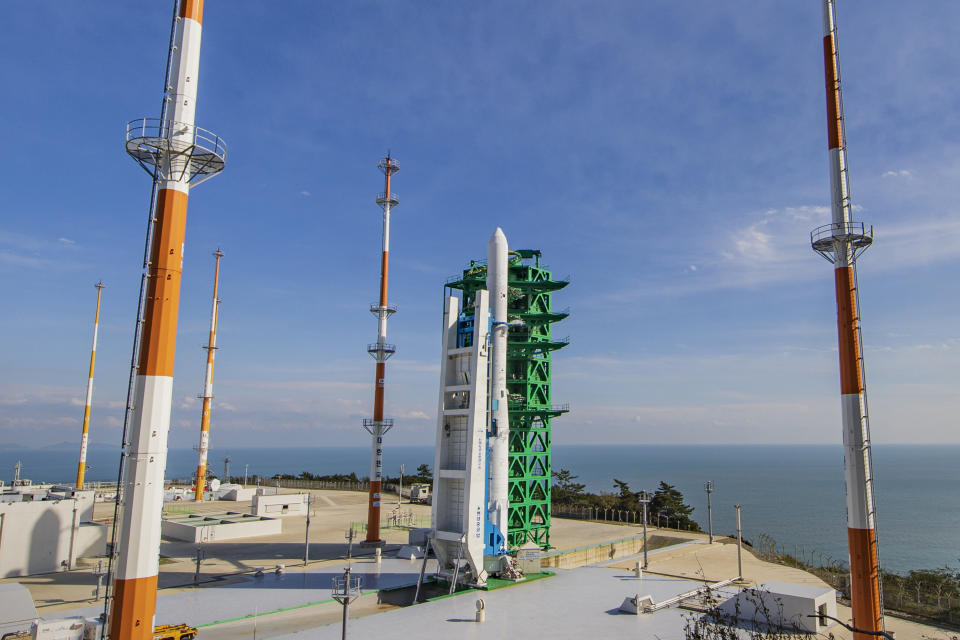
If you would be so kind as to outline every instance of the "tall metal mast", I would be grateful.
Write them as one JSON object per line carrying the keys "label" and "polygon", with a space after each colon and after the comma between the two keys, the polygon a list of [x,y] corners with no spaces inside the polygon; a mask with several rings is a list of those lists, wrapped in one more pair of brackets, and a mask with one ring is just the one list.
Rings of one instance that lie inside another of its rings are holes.
{"label": "tall metal mast", "polygon": [[[201,420],[201,437],[198,452],[198,466],[196,476],[195,501],[199,502],[203,500],[209,441],[210,415],[213,395],[212,390],[213,372],[216,347],[216,337],[219,305],[220,301],[218,297],[219,269],[220,261],[224,253],[218,248],[213,254],[215,258],[215,273],[210,327],[208,345],[204,347],[207,351],[207,358],[204,381],[204,387]],[[229,482],[229,478],[224,478],[224,482]]]}
{"label": "tall metal mast", "polygon": [[94,328],[85,401],[85,405],[82,426],[81,444],[76,483],[77,490],[83,488],[86,466],[86,462],[90,416],[93,390],[94,372],[97,345],[99,317],[102,290],[105,285],[99,281],[95,286],[97,290],[97,297]]}
{"label": "tall metal mast", "polygon": [[873,228],[852,220],[839,58],[837,44],[836,11],[834,0],[823,0],[823,36],[832,213],[832,223],[814,229],[811,235],[812,248],[834,264],[837,311],[844,454],[853,627],[869,633],[854,633],[856,640],[867,640],[883,631],[883,617],[877,548],[875,503],[870,434],[861,339],[859,297],[857,286],[856,263],[858,256],[873,243]]}
{"label": "tall metal mast", "polygon": [[126,124],[126,150],[154,180],[157,189],[149,241],[151,251],[147,269],[147,281],[129,429],[120,492],[123,502],[116,545],[117,554],[108,635],[115,640],[145,640],[152,639],[156,604],[161,511],[171,406],[176,333],[189,188],[219,173],[225,164],[226,146],[218,136],[194,126],[203,12],[203,0],[180,0],[175,11],[173,44],[162,119],[142,118]]}
{"label": "tall metal mast", "polygon": [[367,536],[364,544],[371,545],[382,544],[379,527],[380,519],[382,479],[382,448],[383,436],[393,427],[393,419],[384,419],[385,362],[396,350],[395,345],[386,343],[387,320],[396,311],[396,307],[388,304],[387,300],[388,284],[390,209],[398,204],[397,195],[391,192],[391,176],[399,170],[397,163],[389,154],[377,164],[385,176],[385,191],[377,196],[376,202],[383,208],[383,221],[380,288],[379,304],[370,305],[370,311],[378,317],[378,335],[376,343],[368,345],[368,351],[376,361],[374,415],[372,419],[364,419],[363,426],[372,436],[372,453],[369,496]]}

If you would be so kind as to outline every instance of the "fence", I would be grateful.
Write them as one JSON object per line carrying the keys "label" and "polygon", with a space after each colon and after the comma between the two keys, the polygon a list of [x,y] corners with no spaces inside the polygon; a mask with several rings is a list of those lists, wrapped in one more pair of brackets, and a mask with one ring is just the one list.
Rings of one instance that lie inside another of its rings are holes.
{"label": "fence", "polygon": [[[411,511],[404,511],[396,509],[386,516],[381,518],[380,529],[398,529],[431,528],[431,517],[428,515],[419,515]],[[367,529],[367,521],[351,521],[350,528],[357,532],[365,532]]]}
{"label": "fence", "polygon": [[365,481],[335,481],[292,479],[282,479],[278,480],[264,479],[262,486],[278,486],[283,488],[304,489],[324,489],[337,490],[360,491],[369,491],[369,482]]}
{"label": "fence", "polygon": [[[613,523],[632,524],[643,524],[642,511],[637,511],[608,508],[602,508],[578,505],[561,505],[556,504],[551,506],[551,513],[555,517]],[[685,530],[692,530],[691,525],[675,518],[648,513],[647,524],[658,528],[673,529],[678,531]]]}
{"label": "fence", "polygon": [[[914,570],[905,575],[881,571],[882,589],[884,608],[887,613],[898,613],[909,617],[960,626],[960,575],[955,570],[944,568],[935,570]],[[814,550],[808,550],[800,545],[794,545],[793,554],[766,534],[759,534],[754,550],[764,560],[802,569],[819,577],[839,592],[846,601],[850,599],[850,584],[848,564]]]}

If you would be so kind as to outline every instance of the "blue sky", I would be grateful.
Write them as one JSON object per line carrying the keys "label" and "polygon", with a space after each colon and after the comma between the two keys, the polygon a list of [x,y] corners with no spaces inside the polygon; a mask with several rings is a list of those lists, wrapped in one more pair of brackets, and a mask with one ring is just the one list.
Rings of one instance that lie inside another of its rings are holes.
{"label": "blue sky", "polygon": [[[230,147],[226,171],[190,195],[170,446],[186,449],[197,442],[214,248],[225,250],[211,446],[366,445],[360,421],[372,412],[373,361],[364,351],[377,329],[367,307],[377,296],[380,213],[374,199],[383,182],[375,163],[390,148],[402,167],[393,184],[401,202],[393,217],[390,301],[400,307],[388,330],[399,352],[387,365],[387,414],[397,421],[387,443],[429,444],[435,427],[442,283],[473,258],[484,257],[488,236],[501,225],[513,248],[540,248],[557,275],[573,281],[554,301],[572,315],[555,329],[573,343],[554,357],[554,402],[571,402],[572,412],[554,424],[555,443],[840,442],[840,418],[832,268],[810,250],[808,232],[828,220],[828,180],[819,2],[248,2],[206,2],[197,124],[221,135]],[[119,441],[150,180],[122,151],[124,122],[158,115],[171,7],[159,2],[118,12],[114,3],[44,1],[7,6],[7,32],[0,45],[0,80],[6,89],[0,242],[3,348],[0,357],[0,445],[78,441],[96,282],[105,281],[91,437],[94,443]],[[958,260],[960,256],[960,100],[956,2],[840,2],[839,19],[853,197],[859,218],[875,225],[877,241],[860,266],[867,378],[874,442],[960,442]]]}

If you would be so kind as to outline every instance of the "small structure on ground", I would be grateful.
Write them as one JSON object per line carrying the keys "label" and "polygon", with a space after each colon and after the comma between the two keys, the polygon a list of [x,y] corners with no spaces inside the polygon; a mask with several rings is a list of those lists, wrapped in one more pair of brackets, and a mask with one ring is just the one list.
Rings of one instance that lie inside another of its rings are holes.
{"label": "small structure on ground", "polygon": [[251,505],[251,514],[272,517],[295,515],[305,516],[307,512],[307,494],[285,494],[265,495],[261,487],[253,497]]}
{"label": "small structure on ground", "polygon": [[817,634],[836,624],[828,618],[837,618],[836,592],[827,586],[804,585],[779,582],[766,582],[743,590],[723,603],[719,608],[723,615],[735,620],[739,625],[750,624],[796,630]]}
{"label": "small structure on ground", "polygon": [[199,543],[278,534],[282,533],[282,523],[278,519],[237,512],[228,512],[219,514],[193,514],[168,517],[162,520],[161,533],[164,538]]}
{"label": "small structure on ground", "polygon": [[239,484],[228,483],[220,485],[217,495],[218,500],[243,502],[252,500],[257,491],[256,488],[245,488]]}

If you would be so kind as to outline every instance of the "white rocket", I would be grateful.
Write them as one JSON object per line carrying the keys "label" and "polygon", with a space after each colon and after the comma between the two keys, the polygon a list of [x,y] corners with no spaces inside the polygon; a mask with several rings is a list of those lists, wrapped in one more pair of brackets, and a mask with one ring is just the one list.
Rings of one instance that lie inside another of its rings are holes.
{"label": "white rocket", "polygon": [[492,351],[490,394],[491,425],[489,439],[489,460],[490,480],[488,496],[488,520],[496,525],[504,536],[508,535],[509,420],[506,383],[507,337],[509,327],[507,319],[508,293],[507,289],[508,273],[507,263],[508,243],[503,231],[498,227],[490,239],[488,245],[487,288],[489,292],[492,321],[491,339]]}

